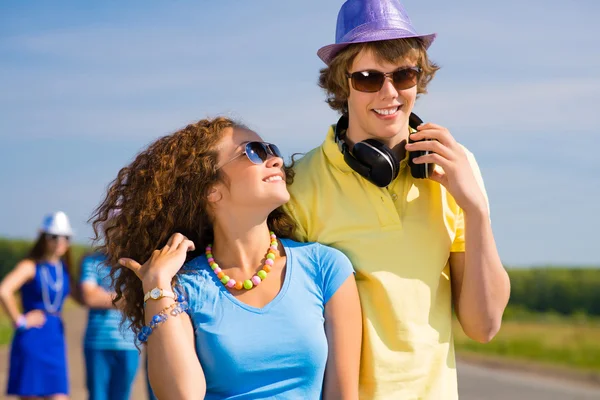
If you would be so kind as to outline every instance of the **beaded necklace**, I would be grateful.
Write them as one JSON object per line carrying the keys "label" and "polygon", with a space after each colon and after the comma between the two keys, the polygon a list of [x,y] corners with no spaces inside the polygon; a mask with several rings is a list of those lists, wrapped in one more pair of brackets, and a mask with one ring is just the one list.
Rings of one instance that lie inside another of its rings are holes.
{"label": "beaded necklace", "polygon": [[[58,266],[51,264],[55,269],[56,273],[56,280],[52,280],[48,267],[42,264],[40,273],[41,279],[42,298],[45,310],[50,313],[56,313],[60,307],[63,294],[63,266],[61,262]],[[55,292],[54,300],[50,301],[50,290]]]}
{"label": "beaded necklace", "polygon": [[206,257],[211,268],[215,273],[220,281],[228,288],[235,288],[238,290],[244,289],[249,290],[258,285],[266,278],[268,273],[270,272],[275,260],[275,254],[278,248],[278,242],[275,234],[271,230],[270,235],[271,242],[263,267],[251,279],[247,279],[242,282],[240,281],[236,281],[225,274],[214,260],[212,252],[212,244],[209,244],[206,248]]}

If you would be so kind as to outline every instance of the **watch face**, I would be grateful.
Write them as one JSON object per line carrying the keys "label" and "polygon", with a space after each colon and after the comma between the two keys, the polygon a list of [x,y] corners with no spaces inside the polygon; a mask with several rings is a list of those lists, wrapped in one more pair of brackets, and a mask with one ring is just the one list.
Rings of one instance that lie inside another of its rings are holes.
{"label": "watch face", "polygon": [[161,293],[160,289],[158,288],[154,288],[150,293],[151,298],[156,299],[158,299]]}

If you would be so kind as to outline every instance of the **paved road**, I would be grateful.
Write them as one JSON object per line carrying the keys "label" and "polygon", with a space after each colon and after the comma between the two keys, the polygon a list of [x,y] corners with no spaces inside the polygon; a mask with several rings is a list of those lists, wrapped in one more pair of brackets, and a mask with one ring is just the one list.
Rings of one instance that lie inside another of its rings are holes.
{"label": "paved road", "polygon": [[[600,399],[600,388],[589,388],[574,383],[509,371],[496,370],[468,364],[462,363],[459,366],[459,391],[461,400],[585,400]],[[71,400],[86,400],[85,375],[81,344],[86,318],[85,310],[79,308],[70,310],[65,314],[71,378]],[[8,363],[8,347],[0,348],[0,399],[3,399],[6,383]],[[139,368],[131,400],[146,400],[145,383],[142,368]]]}
{"label": "paved road", "polygon": [[582,384],[534,375],[529,373],[492,369],[463,363],[458,365],[460,400],[577,400],[600,400],[600,388],[596,387],[582,386]]}

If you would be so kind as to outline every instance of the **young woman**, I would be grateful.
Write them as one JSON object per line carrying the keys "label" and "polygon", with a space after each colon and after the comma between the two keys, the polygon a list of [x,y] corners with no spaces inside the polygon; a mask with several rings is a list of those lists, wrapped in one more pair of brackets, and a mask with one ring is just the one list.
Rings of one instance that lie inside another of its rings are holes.
{"label": "young woman", "polygon": [[[0,302],[14,323],[16,331],[13,338],[10,355],[10,367],[7,394],[18,396],[22,399],[31,399],[42,398],[54,400],[68,400],[68,378],[64,332],[61,311],[65,298],[70,294],[70,262],[69,243],[72,233],[69,221],[65,213],[59,211],[50,215],[44,220],[38,239],[27,257],[19,263],[0,283]],[[19,311],[14,293],[20,291],[23,313]]]}
{"label": "young woman", "polygon": [[[342,252],[314,243],[301,244],[288,239],[294,230],[294,222],[279,208],[289,199],[283,162],[277,146],[263,142],[256,133],[226,118],[202,120],[155,142],[118,175],[96,213],[94,226],[104,240],[102,248],[118,277],[114,283],[118,298],[125,297],[125,312],[140,340],[147,343],[150,381],[158,399],[199,399],[318,398],[357,399],[361,333],[360,305],[351,265]],[[115,208],[121,211],[113,217],[108,217]]]}

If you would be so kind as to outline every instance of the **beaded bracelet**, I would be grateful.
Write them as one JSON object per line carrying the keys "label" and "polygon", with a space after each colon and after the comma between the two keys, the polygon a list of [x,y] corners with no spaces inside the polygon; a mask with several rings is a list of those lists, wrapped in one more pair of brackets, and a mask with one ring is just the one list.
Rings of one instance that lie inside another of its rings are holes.
{"label": "beaded bracelet", "polygon": [[15,323],[15,328],[17,331],[26,330],[27,328],[27,321],[25,316],[21,314]]}
{"label": "beaded bracelet", "polygon": [[180,302],[176,302],[172,304],[153,316],[149,324],[145,326],[143,326],[137,337],[141,343],[145,343],[148,339],[148,338],[156,328],[167,320],[169,315],[176,316],[184,312],[187,312],[189,308],[188,303],[184,301]]}

